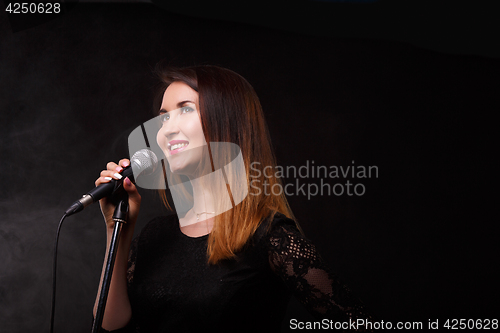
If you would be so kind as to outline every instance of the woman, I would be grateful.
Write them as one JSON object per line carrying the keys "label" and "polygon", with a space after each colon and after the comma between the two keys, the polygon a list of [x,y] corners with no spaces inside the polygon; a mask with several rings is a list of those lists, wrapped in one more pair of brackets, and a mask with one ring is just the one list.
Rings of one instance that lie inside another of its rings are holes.
{"label": "woman", "polygon": [[[253,89],[245,79],[232,71],[214,66],[199,66],[187,68],[158,70],[163,92],[158,119],[161,123],[155,140],[168,160],[168,181],[179,216],[159,217],[148,223],[132,243],[132,237],[142,198],[128,178],[123,181],[129,196],[129,222],[123,228],[102,326],[106,330],[134,332],[197,332],[203,330],[231,331],[236,332],[279,331],[292,292],[316,319],[328,318],[338,322],[368,318],[361,304],[329,271],[313,245],[305,238],[296,222],[284,195],[265,192],[259,186],[281,184],[268,167],[274,168],[276,164],[260,103]],[[117,164],[110,162],[96,181],[96,185],[122,178],[120,173],[130,162],[124,158]],[[100,202],[107,227],[108,247],[114,224],[111,217],[115,208],[107,198]],[[161,190],[163,201],[169,207],[166,192]],[[190,210],[178,208],[186,202],[191,204]],[[227,147],[240,149],[239,154],[230,153]],[[239,155],[241,163],[234,165]],[[229,143],[217,146],[213,143]]]}

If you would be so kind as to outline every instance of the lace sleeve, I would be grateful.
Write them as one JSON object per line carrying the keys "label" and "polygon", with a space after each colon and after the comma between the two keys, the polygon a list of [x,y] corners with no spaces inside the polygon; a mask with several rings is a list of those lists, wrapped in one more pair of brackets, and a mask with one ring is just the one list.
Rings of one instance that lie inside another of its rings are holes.
{"label": "lace sleeve", "polygon": [[[280,225],[270,232],[267,239],[269,243],[268,250],[270,265],[273,271],[281,277],[294,295],[317,320],[327,318],[335,321],[354,322],[358,319],[364,319],[372,321],[371,317],[366,313],[363,305],[339,279],[333,275],[313,244],[299,232],[295,226],[287,225]],[[362,326],[353,331],[366,332]]]}
{"label": "lace sleeve", "polygon": [[137,238],[136,236],[131,243],[128,261],[127,278],[127,282],[129,289],[133,282],[133,278],[134,276],[137,253],[138,236]]}

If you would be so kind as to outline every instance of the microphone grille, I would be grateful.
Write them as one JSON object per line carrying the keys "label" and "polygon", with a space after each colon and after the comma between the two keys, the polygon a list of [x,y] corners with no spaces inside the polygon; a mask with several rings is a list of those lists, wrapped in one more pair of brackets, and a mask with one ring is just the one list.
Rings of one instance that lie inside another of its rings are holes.
{"label": "microphone grille", "polygon": [[131,161],[132,167],[138,171],[136,176],[141,175],[147,175],[151,174],[155,171],[158,164],[158,159],[155,153],[148,149],[142,149],[133,154]]}

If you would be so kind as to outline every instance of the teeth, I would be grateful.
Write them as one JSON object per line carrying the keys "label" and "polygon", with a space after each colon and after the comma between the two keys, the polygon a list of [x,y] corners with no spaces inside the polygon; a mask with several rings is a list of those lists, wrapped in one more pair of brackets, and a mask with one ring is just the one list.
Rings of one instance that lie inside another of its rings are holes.
{"label": "teeth", "polygon": [[189,145],[186,143],[181,143],[177,144],[171,145],[170,149],[171,151],[176,150],[183,147]]}

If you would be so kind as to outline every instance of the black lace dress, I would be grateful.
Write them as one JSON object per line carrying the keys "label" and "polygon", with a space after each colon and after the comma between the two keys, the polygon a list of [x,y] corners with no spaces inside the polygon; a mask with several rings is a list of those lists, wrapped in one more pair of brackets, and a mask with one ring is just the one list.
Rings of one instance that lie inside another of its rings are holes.
{"label": "black lace dress", "polygon": [[129,261],[128,280],[128,291],[133,313],[132,320],[127,327],[111,332],[198,332],[215,330],[219,332],[279,332],[291,293],[295,296],[318,321],[327,318],[336,321],[346,321],[360,319],[370,319],[359,300],[352,296],[351,292],[332,275],[316,250],[315,246],[298,231],[293,221],[278,213],[271,222],[265,219],[245,249],[239,253],[236,259],[224,261],[217,265],[208,265],[206,253],[208,235],[194,238],[187,236],[180,231],[177,216],[159,217],[148,223],[132,243]]}

